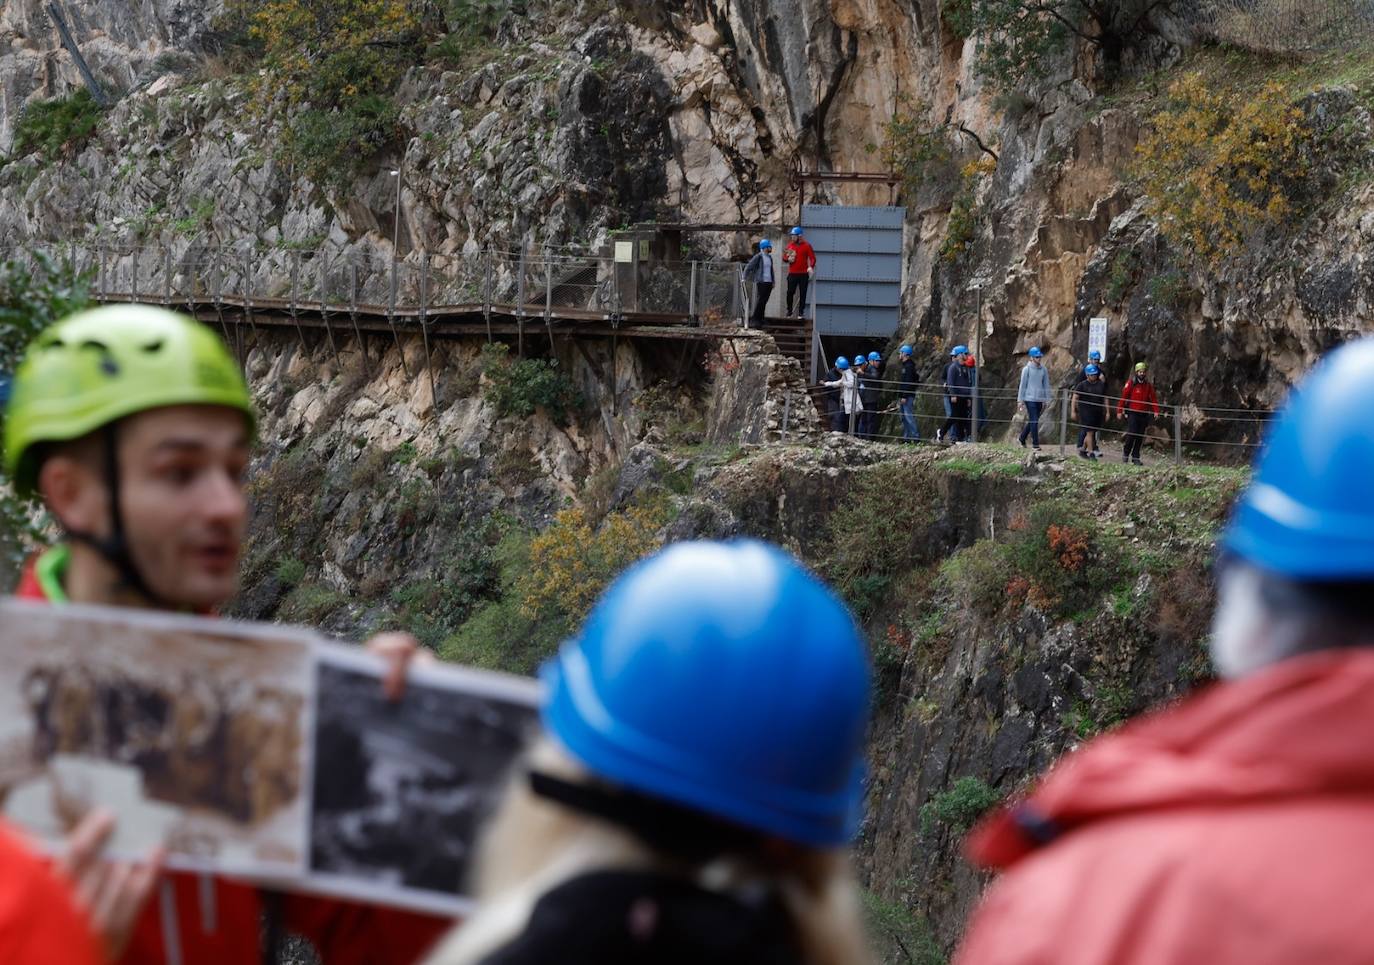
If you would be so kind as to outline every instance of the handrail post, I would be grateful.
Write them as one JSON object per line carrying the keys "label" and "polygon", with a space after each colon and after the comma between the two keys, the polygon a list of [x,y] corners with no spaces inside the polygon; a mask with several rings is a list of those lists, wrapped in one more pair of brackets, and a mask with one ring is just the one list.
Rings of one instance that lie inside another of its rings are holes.
{"label": "handrail post", "polygon": [[1068,417],[1070,405],[1070,401],[1068,397],[1064,396],[1061,389],[1060,398],[1060,409],[1061,407],[1059,448],[1061,458],[1065,456],[1067,434],[1068,430]]}
{"label": "handrail post", "polygon": [[431,389],[431,403],[433,410],[437,415],[438,400],[437,385],[434,373],[430,344],[428,336],[428,311],[430,268],[430,256],[427,250],[423,250],[421,258],[420,300],[420,322],[426,361],[426,366]]}
{"label": "handrail post", "polygon": [[551,324],[553,293],[553,282],[552,261],[549,247],[546,243],[544,251],[546,284],[545,313],[544,312],[546,324]]}
{"label": "handrail post", "polygon": [[140,300],[139,293],[139,274],[140,246],[134,245],[132,249],[133,262],[131,284],[130,301],[137,302]]}
{"label": "handrail post", "polygon": [[1175,465],[1181,465],[1182,461],[1181,417],[1181,408],[1178,404],[1173,406],[1174,428],[1174,438],[1175,460]]}
{"label": "handrail post", "polygon": [[689,319],[694,323],[698,323],[698,294],[697,290],[698,280],[698,262],[694,259],[691,263],[691,269],[689,287]]}
{"label": "handrail post", "polygon": [[483,310],[487,331],[487,337],[489,345],[493,340],[491,321],[492,310],[491,297],[492,269],[490,249],[484,246],[482,260],[483,298]]}
{"label": "handrail post", "polygon": [[172,254],[170,246],[164,244],[164,293],[163,304],[169,306],[172,304]]}

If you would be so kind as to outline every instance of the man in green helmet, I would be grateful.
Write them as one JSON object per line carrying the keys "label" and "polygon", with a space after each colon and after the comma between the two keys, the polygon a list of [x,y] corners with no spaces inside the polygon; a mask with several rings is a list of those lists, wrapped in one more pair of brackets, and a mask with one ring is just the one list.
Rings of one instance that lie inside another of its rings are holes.
{"label": "man in green helmet", "polygon": [[[15,375],[5,423],[4,465],[20,494],[39,494],[64,533],[62,544],[41,554],[24,572],[18,596],[39,600],[212,613],[237,591],[240,551],[249,511],[243,485],[255,429],[255,411],[239,368],[209,328],[159,308],[133,305],[92,309],[54,325],[35,340]],[[243,963],[264,960],[262,917],[312,940],[326,963],[409,963],[417,960],[448,923],[435,918],[346,902],[294,895],[271,900],[254,888],[219,878],[170,873],[161,875],[159,900],[149,902],[126,935],[104,936],[117,961],[129,963]],[[370,641],[369,648],[389,659],[388,692],[397,696],[416,643],[406,635],[389,634]]]}

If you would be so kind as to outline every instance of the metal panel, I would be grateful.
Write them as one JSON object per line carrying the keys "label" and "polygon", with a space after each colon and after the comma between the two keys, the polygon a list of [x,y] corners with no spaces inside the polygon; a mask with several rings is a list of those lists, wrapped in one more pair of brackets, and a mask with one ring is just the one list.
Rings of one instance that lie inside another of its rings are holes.
{"label": "metal panel", "polygon": [[802,222],[808,240],[816,250],[818,263],[815,298],[817,329],[820,335],[887,337],[895,332],[899,324],[903,255],[904,208],[808,205],[803,207]]}

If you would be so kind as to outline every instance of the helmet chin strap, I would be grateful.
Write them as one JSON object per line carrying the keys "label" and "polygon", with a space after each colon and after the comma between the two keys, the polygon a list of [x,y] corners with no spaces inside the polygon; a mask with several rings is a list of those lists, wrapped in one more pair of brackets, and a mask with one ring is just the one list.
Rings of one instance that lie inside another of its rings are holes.
{"label": "helmet chin strap", "polygon": [[129,546],[121,503],[121,476],[118,459],[118,436],[117,423],[110,423],[102,429],[104,471],[110,502],[110,534],[106,537],[98,537],[91,533],[79,531],[63,523],[63,528],[68,538],[93,549],[119,573],[121,588],[131,590],[156,607],[167,609],[178,609],[152,590],[134,561]]}

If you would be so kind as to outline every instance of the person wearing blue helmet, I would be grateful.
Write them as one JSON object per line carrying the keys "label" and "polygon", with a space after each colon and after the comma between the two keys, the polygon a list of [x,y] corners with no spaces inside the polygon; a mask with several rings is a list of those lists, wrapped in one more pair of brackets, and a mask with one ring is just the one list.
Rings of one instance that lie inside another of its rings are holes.
{"label": "person wearing blue helmet", "polygon": [[1364,338],[1335,351],[1306,378],[1270,428],[1249,486],[1240,498],[1221,541],[1217,605],[1210,641],[1212,660],[1223,682],[1076,750],[1037,790],[975,831],[969,847],[978,863],[1005,869],[973,919],[955,965],[1019,965],[1048,961],[1351,963],[1369,961],[1374,895],[1365,885],[1374,848],[1374,607],[1374,499],[1370,498],[1374,467],[1374,338]]}
{"label": "person wearing blue helmet", "polygon": [[[1075,385],[1080,385],[1089,378],[1088,368],[1097,368],[1101,380],[1105,385],[1106,379],[1101,352],[1094,349],[1089,352],[1087,364],[1081,370]],[[1094,433],[1094,447],[1090,450],[1094,459],[1102,459],[1102,451],[1100,447],[1101,440],[1100,431]],[[1081,426],[1077,445],[1080,451],[1084,448],[1088,433],[1086,427]]]}
{"label": "person wearing blue helmet", "polygon": [[1053,398],[1050,386],[1048,372],[1042,361],[1043,352],[1039,347],[1033,346],[1028,351],[1029,360],[1022,370],[1017,400],[1026,410],[1027,421],[1018,438],[1019,444],[1024,448],[1029,434],[1032,449],[1040,452],[1039,435],[1039,421],[1044,408]]}
{"label": "person wearing blue helmet", "polygon": [[842,373],[849,368],[849,360],[841,355],[822,377],[820,395],[825,411],[826,421],[830,431],[839,432],[845,431],[844,411],[841,398]]}
{"label": "person wearing blue helmet", "polygon": [[1085,369],[1085,377],[1074,387],[1071,398],[1071,417],[1080,427],[1078,450],[1080,457],[1086,459],[1100,459],[1097,436],[1105,420],[1107,410],[1105,381],[1101,377],[1101,372],[1097,364],[1089,364]]}
{"label": "person wearing blue helmet", "polygon": [[861,439],[878,440],[882,406],[882,359],[880,353],[870,351],[859,374],[861,399],[863,406],[862,428],[860,432]]}
{"label": "person wearing blue helmet", "polygon": [[903,441],[909,443],[919,442],[921,438],[915,415],[915,400],[918,381],[918,376],[913,357],[913,348],[909,345],[902,345],[899,351],[901,363],[899,395],[899,407],[903,428]]}
{"label": "person wearing blue helmet", "polygon": [[754,327],[763,328],[766,324],[766,311],[775,283],[775,275],[771,241],[765,238],[759,241],[758,250],[748,262],[744,270],[744,279],[755,285],[755,303],[750,318]]}
{"label": "person wearing blue helmet", "polygon": [[[791,229],[791,239],[784,252],[784,260],[788,265],[788,271],[786,293],[786,316],[800,318],[806,315],[809,286],[817,264],[814,248],[803,238],[803,229],[799,226]],[[796,306],[795,316],[793,310],[794,298]]]}
{"label": "person wearing blue helmet", "polygon": [[543,669],[542,732],[513,777],[512,786],[479,847],[476,912],[430,959],[431,965],[678,963],[847,965],[868,960],[847,853],[862,816],[871,673],[866,651],[851,613],[828,588],[786,553],[762,542],[682,542],[631,568],[603,594],[581,629]]}
{"label": "person wearing blue helmet", "polygon": [[969,353],[967,346],[957,345],[950,352],[951,361],[945,370],[943,390],[948,412],[947,420],[939,436],[957,444],[971,437],[972,376],[964,362]]}
{"label": "person wearing blue helmet", "polygon": [[835,377],[822,383],[826,388],[839,390],[840,395],[842,418],[839,431],[844,431],[852,434],[857,432],[863,409],[860,393],[859,370],[862,364],[862,357],[856,357],[852,365],[847,358],[841,356],[836,360]]}

